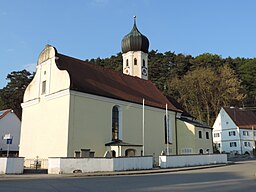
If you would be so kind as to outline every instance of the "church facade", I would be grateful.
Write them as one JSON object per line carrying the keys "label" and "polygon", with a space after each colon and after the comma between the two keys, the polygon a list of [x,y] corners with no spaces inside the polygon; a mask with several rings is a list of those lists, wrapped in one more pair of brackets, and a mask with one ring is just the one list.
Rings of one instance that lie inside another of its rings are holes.
{"label": "church facade", "polygon": [[37,68],[35,76],[26,89],[23,100],[22,106],[23,110],[21,130],[20,155],[28,159],[39,157],[41,159],[51,157],[97,157],[110,156],[114,157],[123,156],[138,156],[151,155],[158,157],[162,152],[172,155],[178,154],[177,137],[177,124],[176,117],[181,115],[182,111],[178,108],[167,98],[162,94],[152,82],[148,80],[148,54],[149,42],[146,36],[140,33],[136,25],[135,21],[132,30],[122,39],[123,73],[117,72],[97,66],[93,64],[58,53],[57,49],[53,46],[47,45],[38,57]]}
{"label": "church facade", "polygon": [[21,138],[20,151],[20,155],[29,158],[34,158],[37,156],[40,158],[57,157],[92,156],[104,156],[107,151],[113,156],[129,156],[152,155],[158,156],[162,151],[166,151],[167,146],[170,153],[175,155],[175,143],[174,139],[175,131],[175,115],[181,111],[174,106],[155,86],[152,82],[148,81],[147,64],[148,63],[147,56],[149,43],[147,38],[140,33],[135,22],[132,31],[123,39],[122,43],[124,74],[100,67],[59,53],[53,46],[47,45],[40,55],[38,60],[36,73],[34,78],[27,88],[24,95]]}

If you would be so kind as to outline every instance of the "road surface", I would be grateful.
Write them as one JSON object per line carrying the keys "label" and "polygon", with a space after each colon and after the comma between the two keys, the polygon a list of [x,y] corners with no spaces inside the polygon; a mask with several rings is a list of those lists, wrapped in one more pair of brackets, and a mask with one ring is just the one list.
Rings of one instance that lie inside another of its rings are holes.
{"label": "road surface", "polygon": [[196,191],[194,192],[203,191],[205,192],[210,191],[230,191],[234,192],[239,191],[245,192],[256,191],[256,160],[249,161],[242,161],[231,165],[206,169],[200,169],[187,171],[164,173],[141,175],[117,176],[77,177],[60,176],[57,178],[53,178],[45,176],[42,178],[18,178],[12,179],[0,178],[0,192],[47,192],[116,192],[114,191],[123,192],[129,191],[136,192],[143,192],[154,191],[158,192],[173,191]]}

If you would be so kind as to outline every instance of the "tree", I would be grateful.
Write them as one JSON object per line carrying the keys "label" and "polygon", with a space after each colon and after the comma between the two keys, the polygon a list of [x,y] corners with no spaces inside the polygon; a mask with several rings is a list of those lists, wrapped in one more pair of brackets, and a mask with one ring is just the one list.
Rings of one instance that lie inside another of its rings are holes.
{"label": "tree", "polygon": [[23,71],[15,71],[8,74],[6,79],[9,81],[7,85],[2,89],[0,89],[0,97],[3,103],[2,108],[9,108],[13,109],[16,115],[21,119],[22,112],[21,105],[23,98],[24,93],[27,86],[31,81],[33,77],[33,75],[29,72],[25,70],[21,70]]}
{"label": "tree", "polygon": [[206,122],[211,126],[221,107],[230,105],[231,103],[235,103],[243,101],[245,95],[241,91],[242,89],[240,85],[240,82],[231,68],[227,66],[223,66],[216,71],[210,68],[198,68],[194,70],[189,72],[181,78],[174,77],[169,83],[169,94],[176,98],[185,108],[189,112],[200,120]]}
{"label": "tree", "polygon": [[217,68],[223,65],[223,60],[219,55],[207,53],[203,53],[205,54],[202,54],[194,58],[193,63],[193,68],[206,67],[218,69]]}
{"label": "tree", "polygon": [[249,59],[251,60],[247,60],[247,62],[241,64],[238,69],[238,72],[242,82],[242,84],[245,88],[248,94],[247,103],[247,104],[251,105],[255,105],[256,103],[256,80],[255,76],[256,72],[256,59]]}

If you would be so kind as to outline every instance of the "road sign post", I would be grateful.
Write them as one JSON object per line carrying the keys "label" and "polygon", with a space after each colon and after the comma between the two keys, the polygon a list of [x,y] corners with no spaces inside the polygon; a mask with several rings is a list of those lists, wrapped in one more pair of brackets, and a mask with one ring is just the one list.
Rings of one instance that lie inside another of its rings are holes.
{"label": "road sign post", "polygon": [[10,145],[11,143],[12,145],[12,138],[11,134],[5,134],[4,138],[7,142],[7,157],[9,157]]}

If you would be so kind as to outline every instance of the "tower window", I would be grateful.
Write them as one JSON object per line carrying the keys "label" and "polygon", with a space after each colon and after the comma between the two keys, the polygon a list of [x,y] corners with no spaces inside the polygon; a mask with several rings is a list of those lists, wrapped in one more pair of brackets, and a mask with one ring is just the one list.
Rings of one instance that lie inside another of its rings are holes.
{"label": "tower window", "polygon": [[129,66],[129,63],[127,58],[126,61],[126,66]]}
{"label": "tower window", "polygon": [[137,65],[137,59],[135,57],[134,61],[134,65]]}
{"label": "tower window", "polygon": [[145,67],[145,60],[143,58],[143,67]]}

